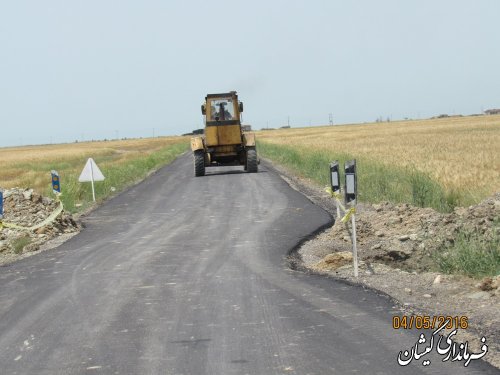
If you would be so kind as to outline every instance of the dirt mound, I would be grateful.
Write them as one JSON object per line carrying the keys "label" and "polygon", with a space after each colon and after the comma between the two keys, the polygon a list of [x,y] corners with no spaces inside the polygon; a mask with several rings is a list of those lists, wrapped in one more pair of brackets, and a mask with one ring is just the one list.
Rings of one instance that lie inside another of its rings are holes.
{"label": "dirt mound", "polygon": [[[481,234],[490,238],[498,228],[498,220],[500,216],[500,194],[498,193],[478,204],[467,208],[456,208],[453,213],[445,214],[439,213],[432,209],[415,207],[405,204],[396,205],[388,202],[372,205],[363,205],[356,216],[357,240],[360,258],[366,262],[372,261],[385,264],[412,271],[427,271],[432,269],[434,262],[431,256],[435,251],[440,251],[455,242],[459,234],[464,232]],[[327,235],[331,251],[344,251],[351,246],[351,237],[350,228],[338,220]]]}
{"label": "dirt mound", "polygon": [[480,280],[458,275],[448,275],[437,272],[436,262],[432,254],[444,251],[464,232],[480,234],[487,238],[499,232],[500,194],[496,194],[477,205],[466,208],[458,208],[448,214],[439,213],[431,209],[386,203],[371,205],[359,205],[356,218],[359,265],[359,278],[354,278],[352,261],[340,266],[328,260],[340,258],[343,253],[352,251],[350,227],[337,220],[334,226],[303,245],[298,252],[305,266],[310,269],[371,287],[389,294],[401,302],[403,313],[455,316],[468,317],[470,329],[458,331],[457,340],[470,342],[471,347],[479,348],[481,334],[487,337],[491,353],[484,359],[500,368],[500,319],[498,314],[500,293],[500,276],[486,277]]}
{"label": "dirt mound", "polygon": [[36,229],[23,229],[15,227],[5,226],[0,230],[0,250],[1,258],[11,260],[25,253],[33,252],[39,250],[40,246],[46,242],[56,237],[66,234],[79,232],[80,226],[71,215],[63,211],[52,221],[42,226],[36,227],[41,224],[51,216],[59,207],[60,203],[53,199],[39,195],[31,189],[26,189],[15,188],[4,190],[4,215],[3,222],[25,228],[31,228],[35,226]]}
{"label": "dirt mound", "polygon": [[348,251],[338,252],[329,254],[324,257],[321,261],[316,264],[313,268],[320,270],[324,270],[326,269],[330,270],[337,269],[345,265],[352,263],[353,259],[352,253]]}

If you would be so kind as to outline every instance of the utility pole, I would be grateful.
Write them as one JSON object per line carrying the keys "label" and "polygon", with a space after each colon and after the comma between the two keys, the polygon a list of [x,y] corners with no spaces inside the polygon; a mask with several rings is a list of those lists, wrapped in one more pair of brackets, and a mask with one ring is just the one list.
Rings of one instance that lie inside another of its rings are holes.
{"label": "utility pole", "polygon": [[333,114],[331,113],[329,113],[329,124],[332,125],[333,125]]}
{"label": "utility pole", "polygon": [[287,124],[289,128],[290,126],[290,116],[288,116],[287,120]]}
{"label": "utility pole", "polygon": [[153,128],[153,139],[155,136],[155,128]]}

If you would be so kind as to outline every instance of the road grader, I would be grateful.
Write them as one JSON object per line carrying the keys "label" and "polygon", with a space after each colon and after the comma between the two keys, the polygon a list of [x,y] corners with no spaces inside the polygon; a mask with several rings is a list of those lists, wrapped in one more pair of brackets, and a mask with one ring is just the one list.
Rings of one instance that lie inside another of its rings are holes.
{"label": "road grader", "polygon": [[228,93],[208,94],[205,99],[205,103],[201,107],[201,111],[205,118],[205,124],[204,135],[191,138],[191,147],[194,157],[194,170],[195,176],[204,176],[206,167],[221,166],[242,165],[247,172],[253,173],[258,172],[258,160],[256,148],[255,135],[252,133],[242,131],[241,120],[241,112],[243,112],[243,103],[239,101],[236,91],[232,91]]}

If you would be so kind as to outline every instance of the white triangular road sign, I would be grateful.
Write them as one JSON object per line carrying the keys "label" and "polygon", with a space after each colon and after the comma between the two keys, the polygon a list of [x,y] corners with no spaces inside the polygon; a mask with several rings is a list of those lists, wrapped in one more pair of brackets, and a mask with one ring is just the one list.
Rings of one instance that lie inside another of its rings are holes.
{"label": "white triangular road sign", "polygon": [[95,162],[92,158],[89,158],[84,168],[83,169],[79,178],[79,182],[104,181],[105,177],[104,176]]}

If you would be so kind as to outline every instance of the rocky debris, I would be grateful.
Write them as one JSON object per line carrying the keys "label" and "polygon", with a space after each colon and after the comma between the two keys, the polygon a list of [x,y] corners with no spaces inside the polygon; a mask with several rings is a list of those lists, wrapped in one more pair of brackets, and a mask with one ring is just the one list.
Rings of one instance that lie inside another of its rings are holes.
{"label": "rocky debris", "polygon": [[483,291],[494,291],[500,288],[500,275],[498,275],[494,277],[487,277],[482,280],[482,282],[477,285],[478,288]]}
{"label": "rocky debris", "polygon": [[433,282],[433,285],[436,285],[441,283],[441,279],[442,279],[441,275],[437,275]]}
{"label": "rocky debris", "polygon": [[[465,208],[456,208],[452,213],[446,214],[440,213],[430,208],[420,208],[405,204],[398,205],[387,202],[374,205],[363,205],[356,216],[357,242],[360,258],[365,261],[382,263],[407,270],[420,272],[431,270],[434,262],[430,255],[453,243],[461,232],[478,233],[487,237],[492,236],[495,230],[499,230],[498,221],[500,217],[500,192],[478,204]],[[334,251],[345,251],[351,244],[351,235],[349,226],[337,220],[334,226],[323,236],[323,240],[330,243],[329,248]]]}
{"label": "rocky debris", "polygon": [[359,277],[355,279],[351,260],[340,267],[326,260],[336,259],[336,254],[344,254],[352,251],[350,226],[337,220],[333,227],[302,245],[298,252],[304,265],[309,269],[368,286],[388,294],[400,301],[402,310],[407,314],[458,316],[468,316],[470,326],[468,330],[461,330],[457,336],[462,341],[468,340],[472,345],[479,345],[480,334],[487,331],[491,354],[486,360],[500,368],[500,318],[498,314],[500,303],[500,275],[484,278],[480,281],[459,275],[449,275],[433,272],[436,268],[432,254],[444,249],[458,238],[460,232],[479,233],[485,236],[493,235],[499,228],[500,206],[500,194],[496,194],[477,205],[465,208],[458,208],[448,214],[439,213],[431,209],[385,203],[374,205],[360,204],[356,217],[359,266]]}
{"label": "rocky debris", "polygon": [[[358,256],[360,260],[360,268],[365,267],[365,263],[373,268],[377,264],[382,264],[409,272],[428,272],[436,269],[435,261],[431,254],[441,251],[455,242],[461,232],[478,233],[486,237],[493,236],[495,231],[499,231],[500,209],[500,192],[469,208],[456,208],[452,213],[444,214],[429,208],[414,207],[407,204],[396,205],[388,202],[371,205],[366,204],[362,205],[356,216]],[[308,267],[321,271],[334,271],[341,276],[343,270],[347,277],[349,272],[343,266],[351,263],[344,254],[352,252],[351,229],[349,225],[337,220],[332,228],[317,236],[313,241],[307,242],[299,252]],[[499,294],[500,276],[485,278],[481,283],[476,285],[477,290]],[[437,288],[443,281],[443,276],[437,274],[430,284]],[[346,260],[342,263],[328,261],[340,257]]]}
{"label": "rocky debris", "polygon": [[322,270],[323,269],[331,269],[329,270],[337,269],[347,264],[351,264],[353,259],[352,253],[347,251],[338,252],[326,255],[323,260],[322,260],[315,265],[314,268]]}
{"label": "rocky debris", "polygon": [[[19,255],[39,250],[40,246],[46,242],[58,236],[65,234],[78,232],[81,228],[79,224],[75,221],[72,215],[63,211],[55,220],[46,225],[34,230],[27,230],[7,227],[3,227],[0,231],[0,257],[12,259],[9,255],[15,254]],[[32,227],[42,222],[52,214],[59,207],[59,203],[54,199],[42,196],[31,189],[12,188],[4,190],[4,213],[3,222],[17,225],[23,227]]]}

